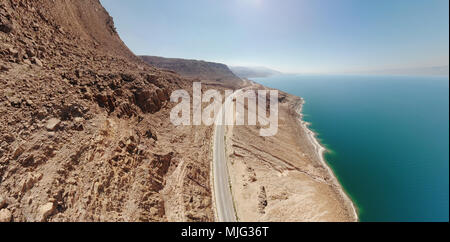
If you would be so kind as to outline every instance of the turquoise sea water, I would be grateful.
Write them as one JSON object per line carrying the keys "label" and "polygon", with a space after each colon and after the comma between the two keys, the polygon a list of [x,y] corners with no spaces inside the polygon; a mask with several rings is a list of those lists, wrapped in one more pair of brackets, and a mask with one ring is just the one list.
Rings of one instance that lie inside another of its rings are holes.
{"label": "turquoise sea water", "polygon": [[305,120],[312,123],[311,128],[318,133],[318,138],[329,151],[324,156],[339,180],[358,208],[361,221],[449,221],[449,77],[375,76],[301,76],[281,76],[253,79],[257,82],[305,98],[306,103],[303,110]]}

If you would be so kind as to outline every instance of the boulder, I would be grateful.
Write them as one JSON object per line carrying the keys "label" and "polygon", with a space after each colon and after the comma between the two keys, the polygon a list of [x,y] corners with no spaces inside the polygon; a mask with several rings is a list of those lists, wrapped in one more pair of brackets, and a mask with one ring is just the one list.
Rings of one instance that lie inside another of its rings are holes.
{"label": "boulder", "polygon": [[0,222],[11,222],[12,218],[12,214],[9,210],[5,208],[6,209],[1,209],[0,212]]}
{"label": "boulder", "polygon": [[10,69],[11,68],[5,65],[0,65],[0,72],[8,72]]}
{"label": "boulder", "polygon": [[75,123],[80,124],[84,122],[84,118],[80,117],[75,117],[74,120]]}
{"label": "boulder", "polygon": [[126,82],[131,82],[135,80],[136,78],[137,77],[133,74],[129,73],[123,73],[121,74],[122,80],[124,80]]}
{"label": "boulder", "polygon": [[30,48],[26,50],[26,54],[30,57],[35,57],[36,55],[33,49]]}
{"label": "boulder", "polygon": [[135,104],[145,113],[155,113],[160,110],[163,105],[163,100],[159,99],[158,96],[157,92],[155,90],[147,89],[143,89],[141,88],[137,90],[134,93]]}
{"label": "boulder", "polygon": [[26,59],[22,61],[24,62],[24,63],[28,65],[32,65],[32,62],[28,59]]}
{"label": "boulder", "polygon": [[38,215],[37,219],[39,222],[43,222],[47,221],[48,217],[52,215],[54,212],[56,208],[54,203],[53,202],[49,202],[39,207],[38,211]]}
{"label": "boulder", "polygon": [[14,135],[10,134],[5,134],[2,139],[8,143],[11,143],[15,141],[15,139]]}
{"label": "boulder", "polygon": [[7,198],[6,200],[6,197],[0,195],[0,209],[6,208],[7,207],[9,202]]}
{"label": "boulder", "polygon": [[17,97],[8,97],[8,101],[10,102],[11,106],[16,107],[20,107],[22,102],[22,99]]}
{"label": "boulder", "polygon": [[13,31],[14,27],[12,21],[5,17],[0,15],[0,32],[9,33]]}
{"label": "boulder", "polygon": [[14,152],[13,155],[13,159],[17,159],[22,155],[25,150],[23,146],[24,145],[20,145]]}
{"label": "boulder", "polygon": [[37,65],[38,66],[43,67],[43,64],[41,60],[40,60],[36,57],[32,57],[31,60],[32,63]]}
{"label": "boulder", "polygon": [[56,130],[61,122],[61,120],[57,118],[51,118],[51,119],[47,121],[46,128],[48,131],[52,131]]}
{"label": "boulder", "polygon": [[109,113],[114,112],[115,108],[115,98],[111,95],[104,93],[99,94],[95,95],[95,100],[98,104],[100,107],[105,108],[107,109]]}
{"label": "boulder", "polygon": [[17,57],[19,55],[19,51],[13,48],[9,48],[8,50],[9,54],[15,57]]}

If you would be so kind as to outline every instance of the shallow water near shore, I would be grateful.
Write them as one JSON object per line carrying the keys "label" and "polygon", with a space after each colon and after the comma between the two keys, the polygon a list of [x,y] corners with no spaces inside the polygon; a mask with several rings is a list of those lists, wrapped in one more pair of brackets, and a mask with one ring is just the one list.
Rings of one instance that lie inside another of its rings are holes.
{"label": "shallow water near shore", "polygon": [[318,133],[318,140],[330,151],[325,154],[326,162],[331,166],[343,187],[352,199],[359,211],[360,221],[449,221],[449,77],[375,76],[322,76],[286,75],[266,78],[257,78],[253,80],[266,86],[279,89],[304,98],[306,102],[303,108],[304,120],[311,123],[310,129]]}

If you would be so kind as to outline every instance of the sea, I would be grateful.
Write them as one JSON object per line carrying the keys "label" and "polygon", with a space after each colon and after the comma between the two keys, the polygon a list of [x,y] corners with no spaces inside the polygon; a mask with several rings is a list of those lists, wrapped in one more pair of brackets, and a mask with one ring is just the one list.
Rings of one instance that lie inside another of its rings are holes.
{"label": "sea", "polygon": [[303,108],[304,120],[312,124],[310,128],[317,133],[319,141],[326,148],[325,159],[332,169],[345,190],[357,208],[360,221],[449,221],[449,76],[385,76],[375,75],[371,76],[357,75],[280,75],[264,78],[252,78],[257,82],[266,86],[278,89],[305,99],[305,104]]}

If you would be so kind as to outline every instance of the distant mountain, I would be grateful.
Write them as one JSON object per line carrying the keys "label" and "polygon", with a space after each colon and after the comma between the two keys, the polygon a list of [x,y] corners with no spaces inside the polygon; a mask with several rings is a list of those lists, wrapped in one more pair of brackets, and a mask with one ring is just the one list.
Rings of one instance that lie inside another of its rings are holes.
{"label": "distant mountain", "polygon": [[448,76],[449,74],[449,66],[433,66],[435,67],[430,67],[410,68],[404,68],[394,69],[382,70],[368,72],[371,74],[382,74],[403,75],[437,75]]}
{"label": "distant mountain", "polygon": [[242,82],[242,80],[231,71],[226,65],[219,63],[209,62],[198,60],[194,60],[175,58],[168,58],[152,56],[141,56],[142,59],[147,63],[158,68],[170,70],[175,72],[185,77],[193,79],[198,79],[210,81],[214,81],[233,84]]}
{"label": "distant mountain", "polygon": [[250,78],[267,77],[282,74],[281,72],[264,67],[249,67],[233,66],[235,67],[230,67],[231,71],[238,76],[242,78]]}

